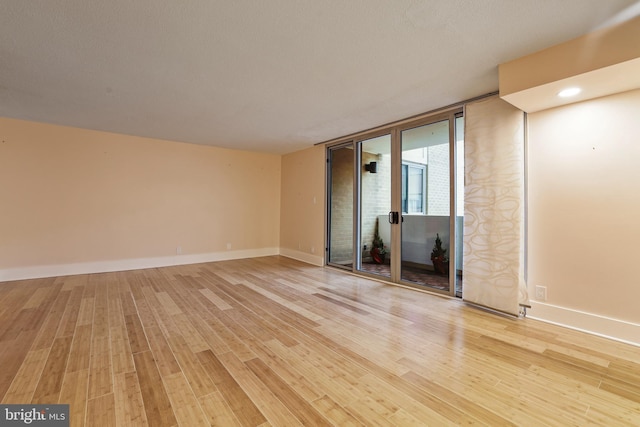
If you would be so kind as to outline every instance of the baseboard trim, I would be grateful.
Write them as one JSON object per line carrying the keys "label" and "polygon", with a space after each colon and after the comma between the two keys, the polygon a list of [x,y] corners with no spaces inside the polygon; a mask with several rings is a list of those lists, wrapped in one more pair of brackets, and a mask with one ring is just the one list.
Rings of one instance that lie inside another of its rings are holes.
{"label": "baseboard trim", "polygon": [[190,254],[161,257],[117,260],[53,265],[35,266],[20,268],[0,269],[0,282],[62,276],[120,271],[172,266],[239,259],[278,255],[280,248],[266,248],[228,251],[202,254]]}
{"label": "baseboard trim", "polygon": [[280,248],[280,255],[310,264],[317,266],[324,266],[324,258],[320,256],[310,254],[299,251],[286,248]]}
{"label": "baseboard trim", "polygon": [[557,325],[611,339],[636,346],[640,346],[640,324],[633,323],[595,314],[539,302],[531,301],[531,308],[527,310],[527,317],[533,319]]}

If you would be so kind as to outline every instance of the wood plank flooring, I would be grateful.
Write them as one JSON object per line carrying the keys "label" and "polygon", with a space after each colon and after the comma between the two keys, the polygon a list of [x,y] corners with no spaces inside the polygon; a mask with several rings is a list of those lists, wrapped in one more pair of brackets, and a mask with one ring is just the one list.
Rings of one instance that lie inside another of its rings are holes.
{"label": "wood plank flooring", "polygon": [[3,403],[69,403],[72,426],[266,426],[325,425],[348,426],[498,425],[605,426],[640,425],[640,348],[527,319],[517,320],[496,316],[453,300],[383,284],[327,268],[312,267],[280,256],[186,266],[0,283],[0,397]]}

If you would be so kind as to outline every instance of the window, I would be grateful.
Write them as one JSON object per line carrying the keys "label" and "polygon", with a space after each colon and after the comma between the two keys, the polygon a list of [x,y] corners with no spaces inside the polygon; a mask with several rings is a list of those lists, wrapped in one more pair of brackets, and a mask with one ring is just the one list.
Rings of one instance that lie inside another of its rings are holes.
{"label": "window", "polygon": [[422,164],[403,162],[402,165],[402,209],[403,213],[412,214],[426,214],[426,165]]}

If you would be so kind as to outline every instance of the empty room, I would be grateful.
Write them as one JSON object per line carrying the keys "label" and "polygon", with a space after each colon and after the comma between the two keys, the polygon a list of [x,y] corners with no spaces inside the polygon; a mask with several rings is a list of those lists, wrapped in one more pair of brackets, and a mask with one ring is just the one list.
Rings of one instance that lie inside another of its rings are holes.
{"label": "empty room", "polygon": [[640,2],[629,0],[371,0],[366,2],[277,0],[266,2],[198,1],[169,2],[0,1],[0,426],[442,426],[446,425],[581,426],[639,426],[640,422],[640,283],[637,266],[640,234]]}

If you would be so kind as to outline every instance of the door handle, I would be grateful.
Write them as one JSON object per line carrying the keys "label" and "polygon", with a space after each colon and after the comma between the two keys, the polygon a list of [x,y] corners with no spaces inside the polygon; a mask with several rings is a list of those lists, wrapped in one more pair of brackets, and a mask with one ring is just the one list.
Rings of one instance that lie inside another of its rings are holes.
{"label": "door handle", "polygon": [[390,224],[398,224],[399,222],[399,212],[391,211],[388,215],[388,220]]}

